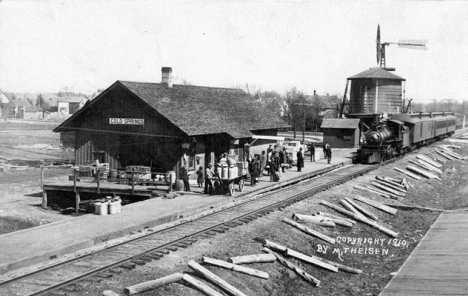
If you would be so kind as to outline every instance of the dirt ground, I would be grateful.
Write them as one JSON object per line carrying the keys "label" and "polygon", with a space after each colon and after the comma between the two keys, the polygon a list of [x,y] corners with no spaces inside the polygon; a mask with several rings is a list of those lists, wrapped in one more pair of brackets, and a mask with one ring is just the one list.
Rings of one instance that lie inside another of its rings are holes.
{"label": "dirt ground", "polygon": [[[11,121],[6,123],[2,121],[0,127],[0,234],[68,218],[55,211],[47,211],[40,207],[42,195],[40,187],[41,171],[38,165],[43,159],[71,159],[73,155],[72,151],[62,148],[60,142],[60,135],[51,131],[59,124],[55,122],[27,122]],[[64,174],[66,171],[47,171],[44,177],[49,178]],[[5,225],[6,221],[18,221],[17,226]],[[22,219],[24,223],[20,221],[15,219]]]}
{"label": "dirt ground", "polygon": [[[353,189],[355,184],[367,184],[377,176],[402,177],[393,167],[404,168],[410,159],[414,159],[416,154],[410,154],[392,164],[386,165],[371,173],[316,195],[308,199],[276,212],[208,239],[201,240],[186,249],[181,249],[162,258],[130,271],[123,270],[121,274],[113,274],[111,278],[94,281],[84,281],[68,288],[68,295],[102,295],[102,291],[110,289],[121,294],[124,287],[164,276],[176,272],[191,272],[187,265],[190,260],[199,260],[204,256],[225,260],[233,256],[262,253],[262,239],[268,239],[306,254],[315,255],[363,270],[362,274],[356,275],[343,272],[333,273],[287,258],[321,281],[321,287],[314,287],[296,274],[277,263],[253,264],[250,267],[268,272],[271,279],[265,280],[211,266],[206,267],[248,295],[377,295],[391,278],[391,273],[396,272],[419,242],[438,216],[440,212],[421,210],[398,210],[397,216],[393,216],[372,208],[364,206],[380,218],[380,223],[399,233],[398,240],[390,240],[390,237],[373,228],[359,223],[352,228],[341,227],[327,228],[307,226],[339,240],[333,245],[309,236],[280,221],[284,217],[290,218],[293,213],[310,214],[318,211],[335,212],[319,204],[320,199],[336,203],[342,198],[357,195],[388,203],[398,202]],[[63,215],[57,211],[41,209],[40,168],[29,168],[25,170],[0,172],[0,229],[2,218],[21,218],[27,227],[65,219],[73,219],[72,215]],[[455,160],[443,165],[442,181],[425,179],[418,181],[407,178],[413,185],[402,204],[452,210],[468,208],[468,187],[465,176],[468,172],[467,161]],[[55,156],[66,151],[54,149],[47,150],[43,147],[59,147],[58,136],[50,131],[55,126],[19,125],[10,125],[10,129],[4,129],[2,124],[0,130],[0,162],[14,161],[1,158],[5,151],[14,151],[19,159],[35,154],[32,158]],[[202,295],[202,293],[184,284],[171,284],[140,295]],[[46,171],[46,178],[53,178],[69,172],[62,170]],[[420,149],[419,154],[434,150],[435,146],[450,143],[444,141]],[[463,155],[468,155],[468,143],[457,143],[462,149],[456,151]],[[358,238],[366,243],[356,244]]]}
{"label": "dirt ground", "polygon": [[[295,229],[280,221],[284,217],[291,217],[293,213],[309,214],[319,211],[337,213],[319,204],[321,200],[337,203],[341,198],[361,195],[381,202],[398,204],[400,202],[376,196],[371,193],[358,191],[352,187],[357,184],[367,184],[377,176],[402,177],[393,167],[404,168],[410,159],[414,159],[417,154],[410,154],[394,163],[382,167],[377,170],[341,185],[320,193],[308,199],[249,223],[229,230],[223,234],[199,241],[186,249],[181,249],[162,258],[130,271],[125,270],[120,274],[113,274],[111,278],[94,281],[86,281],[69,288],[71,295],[100,295],[104,291],[109,289],[121,294],[124,287],[165,276],[177,272],[193,273],[186,265],[191,260],[199,261],[204,256],[225,260],[233,256],[262,253],[262,239],[268,239],[308,255],[315,255],[363,270],[362,274],[352,274],[344,272],[332,273],[294,259],[288,259],[322,282],[320,287],[314,287],[299,276],[278,263],[251,264],[249,267],[268,272],[271,277],[267,280],[261,279],[216,267],[204,266],[248,295],[377,295],[405,261],[437,218],[441,212],[416,209],[410,210],[401,210],[394,216],[370,207],[363,206],[380,217],[379,223],[399,233],[398,239],[392,239],[387,235],[375,229],[360,223],[351,228],[340,226],[330,228],[308,225],[312,228],[336,239],[336,244],[332,245]],[[468,208],[468,201],[466,177],[468,170],[467,161],[455,160],[443,165],[442,181],[431,179],[416,180],[408,179],[414,186],[408,192],[401,204],[452,210]],[[178,283],[164,286],[139,295],[202,295],[202,293],[182,283]],[[450,143],[446,141],[436,143],[432,146],[422,148],[417,152],[424,153],[434,150],[435,146]],[[463,148],[457,152],[463,155],[468,155],[468,143],[455,143]]]}

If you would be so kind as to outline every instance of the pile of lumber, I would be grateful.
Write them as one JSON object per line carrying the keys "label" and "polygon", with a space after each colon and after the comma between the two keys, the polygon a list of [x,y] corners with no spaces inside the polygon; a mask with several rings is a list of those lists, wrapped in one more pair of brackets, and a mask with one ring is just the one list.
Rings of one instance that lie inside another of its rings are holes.
{"label": "pile of lumber", "polygon": [[443,173],[442,168],[443,164],[447,163],[447,161],[461,160],[465,160],[468,158],[454,151],[456,149],[460,149],[460,147],[452,144],[453,145],[442,145],[438,146],[431,152],[424,154],[418,154],[415,159],[409,160],[410,164],[407,165],[406,170],[399,168],[395,167],[394,169],[414,179],[419,180],[424,178],[441,180],[440,176],[441,177]]}
{"label": "pile of lumber", "polygon": [[407,192],[412,186],[405,178],[399,179],[387,177],[376,176],[375,180],[372,181],[371,184],[361,185],[355,185],[354,188],[364,191],[371,192],[383,197],[401,201],[405,198]]}
{"label": "pile of lumber", "polygon": [[[133,295],[155,289],[173,283],[183,282],[207,295],[214,296],[220,296],[224,294],[214,289],[205,282],[209,282],[216,287],[226,292],[231,295],[246,296],[244,293],[214,273],[192,259],[188,262],[187,266],[195,272],[195,275],[184,273],[175,273],[164,277],[130,286],[126,287],[123,291],[125,295]],[[240,265],[250,263],[267,263],[276,261],[277,257],[272,254],[256,254],[229,258],[229,262],[222,260],[207,257],[203,257],[201,261],[204,264],[211,265],[256,277],[262,279],[269,279],[269,274],[263,271]]]}

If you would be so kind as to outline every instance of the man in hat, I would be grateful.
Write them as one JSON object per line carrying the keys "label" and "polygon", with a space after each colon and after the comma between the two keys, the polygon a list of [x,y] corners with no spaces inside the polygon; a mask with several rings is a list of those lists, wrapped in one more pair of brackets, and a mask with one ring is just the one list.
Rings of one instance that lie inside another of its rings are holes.
{"label": "man in hat", "polygon": [[205,171],[205,182],[204,193],[207,194],[213,194],[213,185],[212,180],[214,176],[214,172],[212,168],[212,164],[210,163],[209,163]]}
{"label": "man in hat", "polygon": [[301,172],[302,167],[304,167],[304,157],[303,148],[301,147],[299,151],[297,153],[297,164],[298,172]]}

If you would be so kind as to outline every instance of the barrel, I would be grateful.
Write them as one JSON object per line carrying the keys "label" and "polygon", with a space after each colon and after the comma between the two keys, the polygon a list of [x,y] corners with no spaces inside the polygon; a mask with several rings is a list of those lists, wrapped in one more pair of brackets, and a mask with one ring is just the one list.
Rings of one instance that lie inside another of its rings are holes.
{"label": "barrel", "polygon": [[118,174],[117,170],[115,169],[110,169],[109,172],[109,178],[117,178]]}
{"label": "barrel", "polygon": [[118,206],[116,201],[112,201],[114,202],[109,202],[108,205],[108,213],[111,215],[117,214],[118,212]]}
{"label": "barrel", "polygon": [[107,215],[108,213],[108,203],[106,202],[102,202],[104,203],[96,203],[95,206],[95,213],[99,215]]}
{"label": "barrel", "polygon": [[121,200],[119,199],[116,201],[115,201],[117,209],[117,213],[120,213],[122,211],[122,207]]}
{"label": "barrel", "polygon": [[229,175],[228,171],[229,173],[229,167],[227,166],[223,166],[222,169],[222,177],[220,178],[224,179],[228,179],[229,178],[228,173]]}
{"label": "barrel", "polygon": [[229,179],[233,179],[238,177],[239,175],[239,171],[237,166],[233,166],[235,167],[230,167],[229,170]]}

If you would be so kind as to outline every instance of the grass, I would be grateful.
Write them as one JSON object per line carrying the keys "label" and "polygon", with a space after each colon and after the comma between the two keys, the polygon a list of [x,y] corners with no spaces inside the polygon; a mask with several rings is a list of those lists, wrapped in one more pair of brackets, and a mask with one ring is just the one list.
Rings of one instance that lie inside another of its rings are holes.
{"label": "grass", "polygon": [[20,218],[7,216],[5,217],[0,217],[0,235],[25,229],[31,228],[39,225],[39,223],[36,223],[30,220],[25,220]]}

